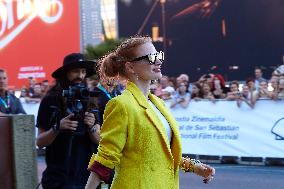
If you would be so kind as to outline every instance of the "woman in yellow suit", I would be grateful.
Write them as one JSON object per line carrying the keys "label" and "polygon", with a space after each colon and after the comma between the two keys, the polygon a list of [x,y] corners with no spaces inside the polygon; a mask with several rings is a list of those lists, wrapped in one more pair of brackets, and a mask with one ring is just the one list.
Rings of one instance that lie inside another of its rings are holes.
{"label": "woman in yellow suit", "polygon": [[108,183],[111,170],[115,168],[115,175],[110,187],[114,189],[175,189],[179,188],[179,167],[188,172],[194,172],[198,175],[203,176],[205,184],[212,179],[215,172],[214,168],[195,160],[188,158],[182,158],[181,140],[177,124],[175,120],[166,106],[163,101],[149,92],[151,81],[162,78],[161,69],[162,63],[164,56],[163,52],[157,52],[152,43],[151,38],[136,36],[125,41],[113,52],[101,59],[100,64],[100,74],[102,79],[116,78],[118,77],[128,79],[128,83],[126,89],[123,94],[109,101],[106,107],[101,133],[101,139],[97,154],[93,155],[90,162],[89,169],[91,173],[85,189],[95,189],[102,180]]}

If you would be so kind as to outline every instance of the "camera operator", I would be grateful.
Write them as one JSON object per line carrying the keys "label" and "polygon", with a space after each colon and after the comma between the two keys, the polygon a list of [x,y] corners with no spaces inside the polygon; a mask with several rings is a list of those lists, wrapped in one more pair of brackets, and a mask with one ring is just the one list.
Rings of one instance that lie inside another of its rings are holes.
{"label": "camera operator", "polygon": [[[37,126],[39,129],[39,134],[36,140],[36,144],[41,148],[46,146],[46,162],[47,166],[42,177],[42,185],[44,189],[83,189],[89,175],[87,168],[90,156],[96,151],[100,139],[99,135],[100,129],[99,125],[95,123],[95,114],[87,112],[89,111],[85,106],[84,100],[89,100],[86,93],[84,86],[86,78],[94,74],[94,62],[88,61],[79,53],[73,53],[66,56],[63,62],[63,66],[53,72],[52,77],[56,79],[56,84],[48,92],[41,102],[38,113]],[[75,96],[75,106],[70,108],[71,98]],[[81,111],[77,112],[78,108]]]}

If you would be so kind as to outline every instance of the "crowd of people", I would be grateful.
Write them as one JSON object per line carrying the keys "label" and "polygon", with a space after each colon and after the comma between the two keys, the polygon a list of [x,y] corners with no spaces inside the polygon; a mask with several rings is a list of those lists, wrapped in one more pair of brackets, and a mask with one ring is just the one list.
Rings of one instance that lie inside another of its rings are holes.
{"label": "crowd of people", "polygon": [[[188,74],[181,74],[177,77],[172,77],[164,76],[160,79],[156,81],[152,81],[150,88],[151,92],[166,101],[171,101],[171,108],[178,106],[185,108],[187,107],[191,100],[197,101],[200,100],[209,100],[213,102],[220,99],[236,101],[238,106],[241,106],[242,102],[244,102],[252,108],[253,108],[258,99],[268,99],[279,100],[284,99],[284,74],[274,71],[269,79],[267,79],[262,76],[262,70],[256,67],[254,76],[244,81],[240,81],[234,80],[229,82],[224,80],[223,75],[210,73],[201,76],[197,82],[190,82]],[[47,79],[41,82],[37,82],[35,78],[28,78],[28,82],[27,86],[22,87],[20,94],[20,101],[27,103],[39,103],[52,86]],[[107,84],[112,92],[121,94],[125,88],[126,83],[118,80]],[[93,89],[98,84],[99,80],[96,75],[86,79],[89,89]],[[14,94],[14,90],[9,90],[10,93]]]}
{"label": "crowd of people", "polygon": [[[283,66],[281,66],[272,73],[269,79],[264,78],[261,68],[256,68],[253,76],[243,81],[239,81],[235,80],[231,81],[225,81],[224,77],[220,74],[215,74],[211,73],[202,75],[196,82],[190,82],[188,74],[181,74],[177,77],[169,77],[164,75],[161,79],[151,82],[150,91],[157,96],[166,101],[171,101],[171,108],[179,106],[185,108],[189,105],[190,101],[209,100],[213,102],[220,99],[227,100],[236,101],[237,106],[241,106],[242,101],[253,109],[258,99],[263,99],[284,100],[284,75],[281,70]],[[46,93],[55,84],[51,84],[47,79],[39,82],[34,78],[30,77],[28,80],[27,85],[22,87],[21,89],[19,98],[22,103],[39,103]],[[126,86],[126,82],[123,82],[116,80],[107,85],[113,93],[121,94]],[[95,75],[86,79],[86,81],[89,89],[93,89],[99,82],[97,75]],[[8,90],[12,94],[16,93],[12,90]]]}
{"label": "crowd of people", "polygon": [[235,80],[230,82],[226,82],[223,76],[219,74],[215,74],[211,73],[207,74],[201,76],[198,81],[194,82],[190,82],[188,74],[181,74],[177,78],[164,76],[160,79],[158,83],[153,83],[151,87],[151,91],[156,95],[164,100],[171,101],[171,109],[178,105],[184,108],[188,106],[191,100],[197,101],[200,100],[209,100],[213,102],[220,99],[227,100],[232,100],[236,101],[238,106],[241,106],[242,102],[244,102],[253,109],[258,99],[263,99],[284,100],[284,74],[276,71],[273,72],[270,79],[263,78],[262,70],[259,68],[255,69],[254,77],[248,78],[246,81],[242,82]]}

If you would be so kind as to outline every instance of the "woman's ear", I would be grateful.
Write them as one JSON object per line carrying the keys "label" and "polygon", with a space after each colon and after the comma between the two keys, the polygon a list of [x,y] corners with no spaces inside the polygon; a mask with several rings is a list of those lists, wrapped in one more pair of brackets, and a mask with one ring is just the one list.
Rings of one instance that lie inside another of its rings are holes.
{"label": "woman's ear", "polygon": [[134,74],[135,73],[133,64],[130,62],[126,62],[125,65],[126,72],[129,73]]}

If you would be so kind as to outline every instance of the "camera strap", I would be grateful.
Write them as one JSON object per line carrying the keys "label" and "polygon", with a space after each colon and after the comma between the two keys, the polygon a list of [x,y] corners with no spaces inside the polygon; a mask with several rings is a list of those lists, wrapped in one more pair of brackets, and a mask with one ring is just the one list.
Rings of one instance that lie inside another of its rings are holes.
{"label": "camera strap", "polygon": [[97,86],[101,91],[102,89],[102,91],[109,99],[113,99],[112,98],[109,92],[99,83]]}

